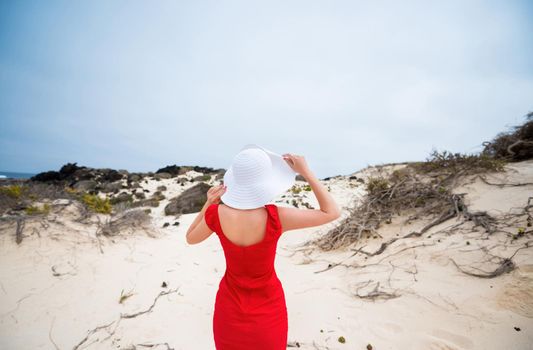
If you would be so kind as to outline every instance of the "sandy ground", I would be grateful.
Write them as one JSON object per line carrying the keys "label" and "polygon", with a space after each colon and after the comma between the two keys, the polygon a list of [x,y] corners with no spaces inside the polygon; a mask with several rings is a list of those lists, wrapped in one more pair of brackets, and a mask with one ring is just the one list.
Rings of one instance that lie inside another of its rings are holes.
{"label": "sandy ground", "polygon": [[[420,221],[404,225],[399,217],[380,231],[381,238],[369,239],[339,251],[324,253],[307,250],[302,244],[341,221],[342,217],[335,222],[319,227],[285,232],[279,240],[275,268],[285,290],[289,321],[289,345],[303,349],[366,349],[369,343],[374,350],[395,349],[429,350],[434,349],[533,349],[533,248],[517,249],[533,239],[530,235],[513,241],[504,233],[489,235],[480,230],[438,232],[457,224],[453,218],[433,228],[420,237],[396,240],[384,253],[371,257],[354,253],[355,248],[373,252],[385,241],[421,228],[426,222]],[[214,234],[200,244],[190,245],[185,242],[185,233],[196,214],[182,215],[179,226],[172,225],[175,220],[162,214],[166,200],[153,212],[156,238],[140,232],[111,240],[101,238],[101,251],[97,243],[94,230],[69,221],[68,210],[63,213],[64,224],[26,226],[23,243],[16,245],[13,228],[4,228],[0,233],[0,349],[213,349],[212,316],[218,284],[224,273],[225,261],[218,237]],[[490,186],[478,179],[457,189],[458,193],[466,191],[468,204],[477,210],[489,210],[496,215],[525,207],[529,196],[533,196],[533,186]],[[346,214],[363,190],[345,177],[339,177],[326,182]],[[486,178],[493,182],[510,184],[533,182],[533,161],[510,165],[506,174]],[[495,278],[477,278],[462,273],[451,260],[470,272],[493,271],[498,265],[498,257],[509,257],[516,253],[512,258],[518,269]],[[185,189],[168,179],[142,185],[153,191],[158,185],[166,185],[168,198]],[[317,203],[312,193],[306,193],[302,199],[316,207]],[[277,205],[287,205],[278,197]],[[121,295],[129,296],[120,303]],[[373,299],[367,295],[383,295]],[[329,269],[328,264],[340,264]],[[161,228],[167,221],[171,226]],[[355,174],[364,177],[365,171]]]}

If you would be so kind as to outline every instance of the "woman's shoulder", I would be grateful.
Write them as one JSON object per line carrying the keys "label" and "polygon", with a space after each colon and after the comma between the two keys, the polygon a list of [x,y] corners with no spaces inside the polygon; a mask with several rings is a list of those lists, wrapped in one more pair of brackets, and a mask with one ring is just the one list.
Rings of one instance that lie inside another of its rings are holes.
{"label": "woman's shoulder", "polygon": [[271,222],[272,222],[275,229],[281,229],[282,227],[280,217],[278,210],[278,205],[271,203],[270,204],[266,204],[265,207],[269,213],[269,215]]}

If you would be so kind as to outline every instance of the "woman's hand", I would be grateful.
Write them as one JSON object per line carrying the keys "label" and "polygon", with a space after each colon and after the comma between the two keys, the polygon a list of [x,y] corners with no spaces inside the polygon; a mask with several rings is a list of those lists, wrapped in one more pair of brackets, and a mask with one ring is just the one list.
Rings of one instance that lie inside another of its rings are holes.
{"label": "woman's hand", "polygon": [[300,174],[305,177],[310,171],[304,156],[300,155],[295,155],[290,153],[286,153],[282,155],[284,160],[285,160],[290,167],[296,172]]}
{"label": "woman's hand", "polygon": [[227,188],[225,185],[221,184],[221,185],[211,187],[207,192],[207,201],[205,201],[209,204],[216,204],[220,202],[220,198],[225,192]]}

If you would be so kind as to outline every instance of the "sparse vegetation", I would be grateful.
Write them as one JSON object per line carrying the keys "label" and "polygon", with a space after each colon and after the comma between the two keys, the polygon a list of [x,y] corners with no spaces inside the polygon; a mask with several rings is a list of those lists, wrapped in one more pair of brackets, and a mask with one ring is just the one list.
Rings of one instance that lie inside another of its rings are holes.
{"label": "sparse vegetation", "polygon": [[[303,185],[294,184],[289,190],[292,194],[298,194],[302,192],[303,191],[312,191],[312,189],[310,185],[309,184]],[[282,197],[283,199],[283,196]]]}
{"label": "sparse vegetation", "polygon": [[12,198],[19,199],[27,190],[27,188],[23,186],[19,185],[8,185],[10,186],[6,186],[0,187],[0,193],[6,194],[7,195]]}
{"label": "sparse vegetation", "polygon": [[151,217],[144,209],[131,209],[110,217],[104,222],[100,224],[96,235],[103,235],[109,237],[118,235],[127,231],[133,232],[137,230],[141,230],[147,233],[151,223]]}
{"label": "sparse vegetation", "polygon": [[368,180],[366,187],[366,191],[371,194],[375,194],[388,189],[389,187],[389,181],[386,179],[382,177],[370,177]]}
{"label": "sparse vegetation", "polygon": [[124,291],[122,288],[121,293],[121,294],[119,298],[119,303],[122,304],[123,304],[125,300],[132,296],[133,296],[133,294],[132,292],[124,293]]}
{"label": "sparse vegetation", "polygon": [[25,208],[25,213],[29,215],[33,215],[48,214],[50,211],[50,205],[47,203],[46,203],[41,207],[32,205],[28,207]]}
{"label": "sparse vegetation", "polygon": [[293,185],[290,189],[290,190],[293,194],[297,194],[301,192],[301,188],[297,185]]}
{"label": "sparse vegetation", "polygon": [[97,213],[110,214],[112,210],[112,205],[109,199],[105,198],[105,200],[97,195],[87,194],[89,193],[84,193],[81,198],[82,202],[92,211]]}
{"label": "sparse vegetation", "polygon": [[69,186],[65,187],[65,192],[72,194],[77,194],[78,192],[77,190],[71,187],[67,187]]}
{"label": "sparse vegetation", "polygon": [[[384,223],[391,223],[394,216],[410,214],[406,222],[422,217],[437,216],[436,223],[451,217],[461,215],[468,211],[460,196],[452,193],[457,179],[462,175],[467,175],[503,171],[505,161],[491,158],[485,155],[467,155],[434,150],[425,162],[408,163],[405,167],[396,170],[389,174],[380,173],[367,179],[366,184],[366,195],[361,202],[341,224],[333,229],[326,235],[319,238],[315,243],[324,250],[331,250],[350,244],[364,236],[373,237],[378,236],[377,229]],[[489,231],[493,230],[493,219],[485,214],[481,214],[475,218],[479,223]]]}
{"label": "sparse vegetation", "polygon": [[424,173],[428,173],[437,171],[443,173],[455,173],[470,174],[478,172],[495,171],[502,171],[506,162],[501,159],[496,159],[485,154],[470,154],[452,153],[445,150],[441,152],[433,150],[428,159],[424,162],[417,162],[410,165],[416,168],[417,171]]}
{"label": "sparse vegetation", "polygon": [[533,112],[529,112],[525,117],[526,121],[522,125],[512,127],[511,131],[499,133],[492,141],[482,143],[484,147],[482,154],[495,159],[502,159],[508,161],[521,161],[533,158]]}

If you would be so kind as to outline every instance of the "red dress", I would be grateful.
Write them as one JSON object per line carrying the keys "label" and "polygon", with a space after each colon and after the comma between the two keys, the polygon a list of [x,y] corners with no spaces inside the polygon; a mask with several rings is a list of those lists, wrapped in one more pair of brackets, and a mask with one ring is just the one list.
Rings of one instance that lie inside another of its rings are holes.
{"label": "red dress", "polygon": [[226,263],[226,271],[219,284],[214,308],[213,323],[213,331],[216,350],[238,350],[242,349],[269,350],[285,350],[287,345],[288,324],[287,309],[283,287],[275,271],[274,264],[277,243],[282,231],[278,215],[277,205],[268,204],[264,206],[268,213],[265,236],[261,242],[247,246],[239,246],[230,241],[223,233],[220,224],[218,213],[219,204],[212,204],[206,209],[205,220],[208,226],[218,235],[224,252]]}

